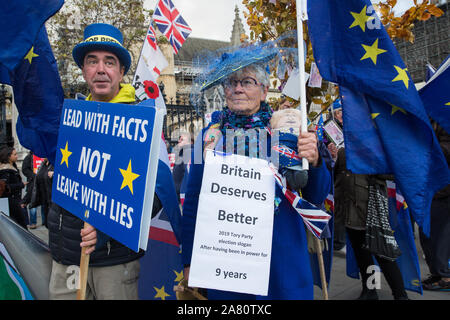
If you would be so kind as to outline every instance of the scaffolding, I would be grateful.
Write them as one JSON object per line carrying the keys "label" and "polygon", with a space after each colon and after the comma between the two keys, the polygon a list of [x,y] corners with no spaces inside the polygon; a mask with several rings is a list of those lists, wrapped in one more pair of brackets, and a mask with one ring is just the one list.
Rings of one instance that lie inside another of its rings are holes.
{"label": "scaffolding", "polygon": [[412,78],[415,83],[425,81],[426,73],[426,64],[429,63],[437,68],[450,53],[450,17],[448,11],[449,5],[448,1],[438,7],[444,11],[444,15],[438,18],[433,17],[426,21],[421,21],[416,23],[413,29],[415,40],[413,44],[405,41],[396,41],[395,45],[402,58],[405,63]]}

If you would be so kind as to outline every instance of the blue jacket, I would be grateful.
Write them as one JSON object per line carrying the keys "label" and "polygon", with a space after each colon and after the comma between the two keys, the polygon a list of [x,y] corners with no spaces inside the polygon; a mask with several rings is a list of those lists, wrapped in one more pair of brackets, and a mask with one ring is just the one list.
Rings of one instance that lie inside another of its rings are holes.
{"label": "blue jacket", "polygon": [[[268,296],[258,296],[213,290],[208,290],[208,299],[293,299],[313,299],[313,279],[307,247],[305,227],[301,218],[281,192],[281,190],[277,185],[276,196],[283,200],[275,211],[272,244],[271,264]],[[202,138],[206,128],[198,138],[192,154],[192,163],[189,175],[183,210],[182,227],[182,241],[183,245],[182,256],[184,265],[189,265],[191,260],[197,210],[203,175],[204,163],[195,163],[194,159],[204,159],[197,152],[203,152]],[[308,174],[308,183],[302,191],[303,198],[318,206],[322,204],[332,187],[332,181],[330,173],[327,169],[325,162],[320,159],[318,167],[310,167]],[[270,138],[268,143],[270,147]]]}

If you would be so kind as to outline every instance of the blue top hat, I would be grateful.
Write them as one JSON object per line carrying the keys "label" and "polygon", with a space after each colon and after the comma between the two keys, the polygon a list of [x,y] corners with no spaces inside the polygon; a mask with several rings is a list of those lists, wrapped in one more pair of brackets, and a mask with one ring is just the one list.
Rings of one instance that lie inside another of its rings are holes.
{"label": "blue top hat", "polygon": [[112,52],[117,56],[125,68],[125,75],[131,66],[131,57],[129,52],[123,46],[123,36],[119,29],[109,24],[99,23],[93,24],[86,27],[84,31],[84,41],[75,46],[72,53],[74,60],[81,69],[85,55],[89,52],[98,50]]}
{"label": "blue top hat", "polygon": [[277,48],[266,45],[250,45],[252,46],[242,47],[230,53],[228,52],[223,53],[222,56],[214,61],[208,66],[206,71],[201,80],[201,86],[200,91],[206,90],[219,83],[229,75],[254,63],[264,64],[271,60],[277,55],[279,51]]}

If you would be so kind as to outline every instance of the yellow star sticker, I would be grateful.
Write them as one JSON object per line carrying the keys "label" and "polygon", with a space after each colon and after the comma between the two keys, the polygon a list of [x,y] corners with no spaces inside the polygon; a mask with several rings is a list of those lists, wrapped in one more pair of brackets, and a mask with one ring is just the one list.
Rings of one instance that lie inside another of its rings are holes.
{"label": "yellow star sticker", "polygon": [[120,190],[121,190],[126,186],[128,186],[132,194],[133,194],[133,181],[141,175],[132,172],[131,162],[131,158],[130,160],[127,169],[128,170],[126,170],[119,168],[120,171],[123,177],[123,181]]}
{"label": "yellow star sticker", "polygon": [[69,156],[73,153],[68,150],[68,142],[66,142],[65,149],[62,149],[60,148],[62,155],[61,166],[65,161],[67,168],[69,167],[68,162],[68,160]]}
{"label": "yellow star sticker", "polygon": [[34,57],[38,57],[40,55],[35,54],[33,50],[34,50],[34,47],[31,47],[31,48],[25,57],[24,60],[27,59],[31,65],[32,61],[32,60]]}
{"label": "yellow star sticker", "polygon": [[444,105],[449,106],[450,106],[450,102],[449,102]]}
{"label": "yellow star sticker", "polygon": [[392,106],[392,110],[391,115],[393,115],[398,111],[402,112],[403,114],[407,114],[407,112],[403,109],[394,105],[390,105]]}
{"label": "yellow star sticker", "polygon": [[373,120],[379,116],[381,114],[379,113],[372,113],[371,116],[372,120]]}
{"label": "yellow star sticker", "polygon": [[387,50],[381,49],[378,48],[378,40],[380,39],[376,39],[372,46],[368,46],[363,44],[362,45],[366,52],[365,55],[359,60],[362,60],[370,58],[376,66],[377,62],[377,56],[380,54],[387,52]]}
{"label": "yellow star sticker", "polygon": [[355,19],[351,26],[348,28],[352,28],[359,25],[363,32],[365,32],[366,24],[369,21],[376,18],[367,16],[366,11],[367,6],[364,6],[364,7],[359,14],[354,12],[350,12],[354,19]]}
{"label": "yellow star sticker", "polygon": [[165,292],[165,288],[163,285],[159,290],[157,287],[153,287],[157,293],[154,297],[155,298],[160,298],[161,300],[165,300],[166,297],[169,296],[171,296]]}
{"label": "yellow star sticker", "polygon": [[173,270],[176,275],[176,279],[173,281],[177,282],[181,282],[179,281],[183,280],[184,276],[183,274],[183,270],[182,270],[179,272],[178,272],[175,270]]}
{"label": "yellow star sticker", "polygon": [[398,75],[391,81],[394,82],[399,81],[403,81],[407,90],[409,87],[409,77],[407,73],[407,68],[402,69],[402,68],[399,67],[394,65],[395,68],[398,73]]}

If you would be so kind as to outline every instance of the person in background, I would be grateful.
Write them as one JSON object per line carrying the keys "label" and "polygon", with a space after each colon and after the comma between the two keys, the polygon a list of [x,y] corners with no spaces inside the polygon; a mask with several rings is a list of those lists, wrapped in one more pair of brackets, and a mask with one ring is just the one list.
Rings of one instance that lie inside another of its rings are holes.
{"label": "person in background", "polygon": [[[392,176],[380,175],[371,175],[355,174],[346,168],[346,162],[345,149],[340,147],[335,167],[335,211],[336,221],[338,219],[344,223],[346,232],[350,241],[360,273],[362,285],[362,291],[357,300],[378,300],[378,295],[375,288],[369,288],[367,283],[369,277],[368,268],[375,264],[374,257],[390,287],[395,300],[409,300],[405,290],[403,278],[396,261],[377,255],[373,255],[366,247],[366,235],[369,195],[369,186],[373,186],[377,185],[386,196],[387,194],[386,179],[393,180]],[[379,237],[379,242],[384,241]]]}
{"label": "person in background", "polygon": [[[346,241],[346,231],[345,226],[342,215],[337,215],[339,216],[335,216],[334,225],[334,238],[333,249],[336,251],[345,251]],[[333,118],[341,130],[343,130],[342,105],[340,99],[338,99],[333,103],[332,110],[333,114]],[[327,146],[328,150],[335,164],[338,158],[338,153],[339,149],[334,142],[328,141]],[[336,187],[336,178],[337,174],[335,171],[335,167],[333,167],[334,174],[333,175]]]}
{"label": "person in background", "polygon": [[175,159],[175,163],[173,169],[173,178],[179,202],[180,200],[180,191],[188,164],[190,160],[190,155],[192,143],[190,134],[186,132],[180,134],[180,136],[178,140],[178,144],[174,147]]}
{"label": "person in background", "polygon": [[[421,245],[425,255],[425,259],[431,275],[426,279],[422,281],[422,287],[426,290],[450,291],[450,185],[448,185],[437,192],[432,200],[430,218],[430,234],[428,238],[419,227],[419,236]],[[431,123],[447,161],[450,164],[450,135],[440,126],[433,119]]]}
{"label": "person in background", "polygon": [[41,206],[42,224],[48,228],[48,217],[49,209],[51,202],[52,180],[54,169],[53,165],[47,160],[49,159],[44,158],[36,174],[36,182],[34,186],[35,190],[32,191],[35,193],[35,198],[32,197],[31,202],[31,206],[35,207],[39,205]]}
{"label": "person in background", "polygon": [[[32,193],[34,185],[34,182],[36,174],[33,168],[33,152],[29,150],[29,152],[22,162],[22,172],[27,179],[26,192],[21,204],[22,208],[27,208],[31,201]],[[29,229],[35,229],[37,226],[37,211],[36,207],[28,208],[29,218],[29,226],[28,224]]]}
{"label": "person in background", "polygon": [[293,104],[287,97],[283,97],[285,98],[282,98],[279,104],[279,106],[277,110],[281,110],[288,109],[292,108]]}
{"label": "person in background", "polygon": [[2,197],[7,197],[10,211],[10,217],[21,226],[26,229],[27,227],[27,218],[21,205],[22,199],[22,189],[28,184],[23,182],[18,168],[16,164],[18,157],[15,148],[11,147],[5,147],[0,150],[0,179],[4,180],[6,184],[6,187]]}

